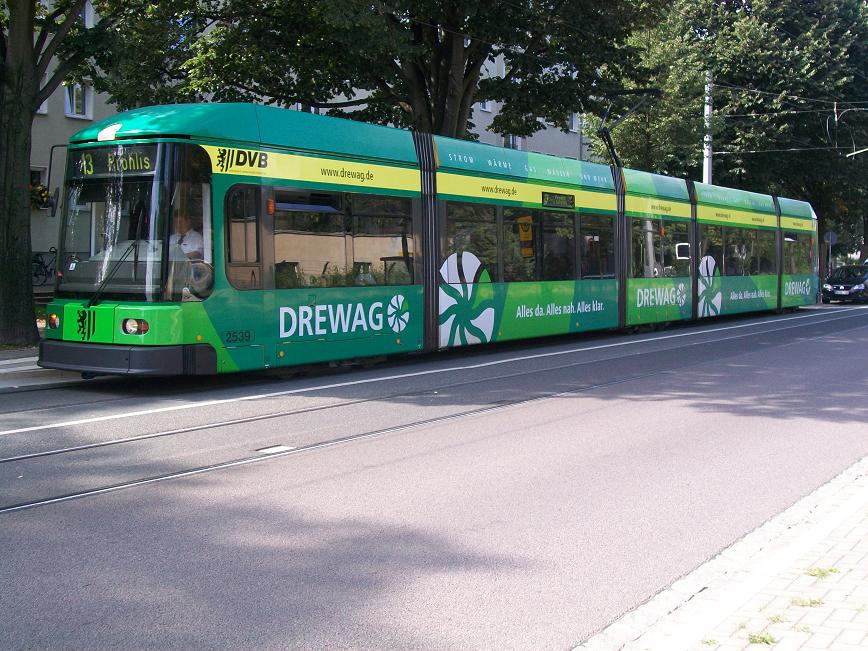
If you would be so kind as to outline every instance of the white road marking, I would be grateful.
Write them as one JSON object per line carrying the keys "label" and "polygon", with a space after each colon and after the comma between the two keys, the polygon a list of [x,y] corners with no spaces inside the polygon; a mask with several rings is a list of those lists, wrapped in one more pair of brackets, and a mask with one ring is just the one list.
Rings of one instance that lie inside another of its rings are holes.
{"label": "white road marking", "polygon": [[[198,401],[183,404],[46,424],[0,431],[0,436],[88,424],[207,407],[334,389],[423,376],[472,370],[525,361],[639,344],[741,329],[751,327],[767,325],[767,321],[698,330],[683,333],[638,339],[630,339],[620,342],[515,357],[480,363],[356,380],[326,384],[309,387],[230,398]],[[813,312],[815,313],[776,319],[774,324],[826,315],[826,310]],[[795,325],[768,329],[753,334],[760,334],[799,327]],[[834,310],[835,314],[866,308],[854,307]],[[714,340],[723,341],[750,335],[739,335]],[[845,317],[835,317],[823,322],[831,322]]]}
{"label": "white road marking", "polygon": [[268,447],[255,450],[259,453],[265,455],[275,454],[277,453],[284,452],[296,449],[297,448],[289,446],[283,445],[276,445]]}

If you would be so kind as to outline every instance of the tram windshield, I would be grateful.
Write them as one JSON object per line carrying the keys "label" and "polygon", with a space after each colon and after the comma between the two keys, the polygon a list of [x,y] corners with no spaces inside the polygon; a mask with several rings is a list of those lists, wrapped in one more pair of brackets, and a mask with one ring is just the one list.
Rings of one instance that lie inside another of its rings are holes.
{"label": "tram windshield", "polygon": [[136,144],[94,148],[71,151],[68,163],[66,194],[58,271],[57,295],[97,300],[104,298],[141,301],[200,300],[211,292],[211,274],[210,162],[204,151],[195,146],[170,144]]}

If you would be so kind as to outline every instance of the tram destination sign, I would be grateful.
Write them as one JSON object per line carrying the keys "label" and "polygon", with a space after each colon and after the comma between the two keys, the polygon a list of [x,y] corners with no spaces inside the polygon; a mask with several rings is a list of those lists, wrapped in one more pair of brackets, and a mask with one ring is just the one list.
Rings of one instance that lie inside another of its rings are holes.
{"label": "tram destination sign", "polygon": [[543,207],[559,208],[566,209],[575,209],[575,196],[572,195],[548,192],[542,192],[542,199],[541,203]]}
{"label": "tram destination sign", "polygon": [[157,158],[157,145],[132,145],[126,146],[115,145],[108,147],[101,147],[70,151],[69,174],[71,178],[77,179],[97,177],[116,176],[122,174],[153,174],[156,168]]}

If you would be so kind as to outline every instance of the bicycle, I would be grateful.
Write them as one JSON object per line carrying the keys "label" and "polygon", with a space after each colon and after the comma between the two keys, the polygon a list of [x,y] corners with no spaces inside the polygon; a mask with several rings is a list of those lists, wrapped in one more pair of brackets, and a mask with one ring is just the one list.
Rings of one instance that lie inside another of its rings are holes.
{"label": "bicycle", "polygon": [[48,252],[49,256],[47,259],[41,252],[33,255],[32,262],[32,282],[33,286],[40,286],[45,285],[48,280],[54,276],[56,263],[57,251],[56,247],[51,247]]}

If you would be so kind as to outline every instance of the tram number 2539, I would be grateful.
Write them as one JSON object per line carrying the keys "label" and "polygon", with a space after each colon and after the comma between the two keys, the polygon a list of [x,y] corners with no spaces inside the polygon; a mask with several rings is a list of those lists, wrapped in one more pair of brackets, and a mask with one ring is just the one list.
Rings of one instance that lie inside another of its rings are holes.
{"label": "tram number 2539", "polygon": [[251,343],[254,339],[254,335],[252,331],[248,330],[234,330],[224,332],[223,337],[224,342],[228,344]]}

